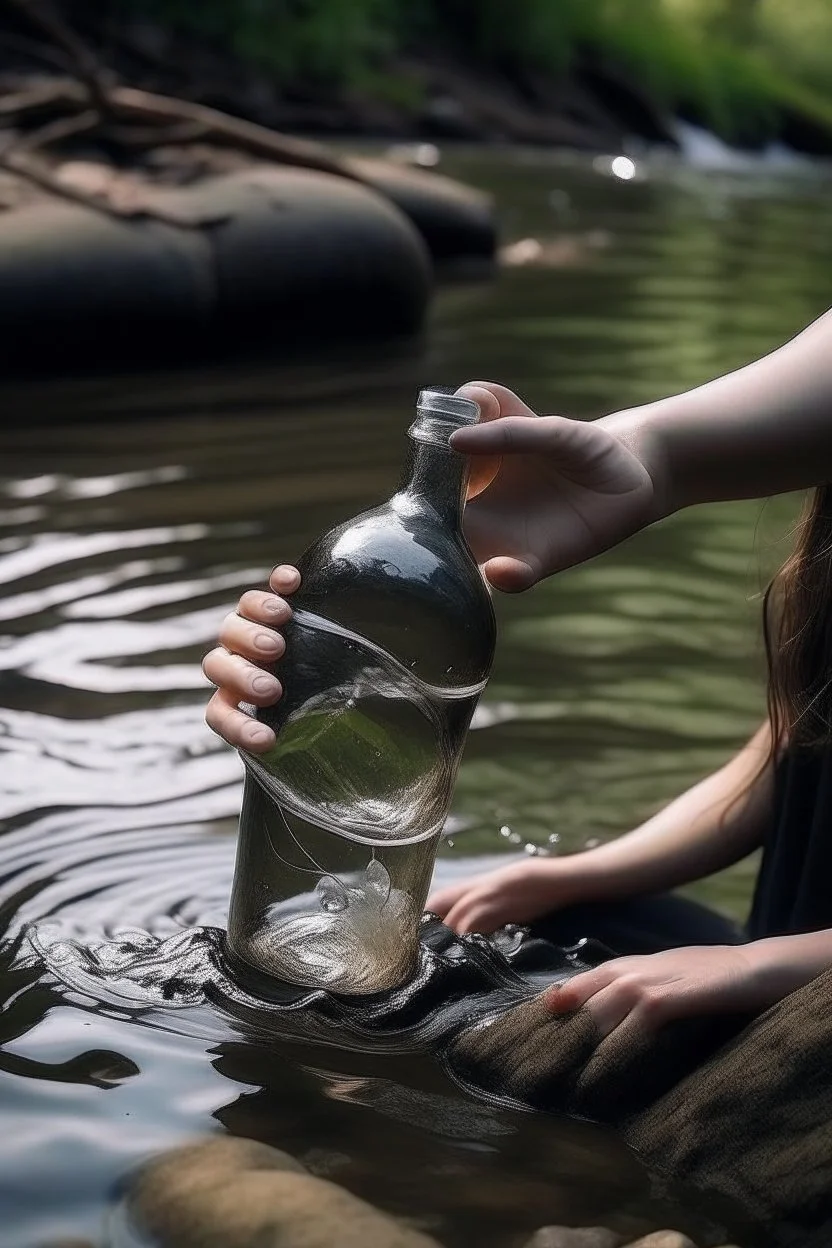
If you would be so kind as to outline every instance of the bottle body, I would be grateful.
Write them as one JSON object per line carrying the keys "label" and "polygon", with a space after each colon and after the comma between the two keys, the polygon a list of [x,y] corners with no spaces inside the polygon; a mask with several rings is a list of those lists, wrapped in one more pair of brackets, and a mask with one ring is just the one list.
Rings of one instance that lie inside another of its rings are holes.
{"label": "bottle body", "polygon": [[402,486],[390,501],[325,534],[299,560],[302,579],[286,634],[287,653],[274,669],[285,689],[279,704],[257,713],[276,730],[277,743],[265,756],[244,755],[246,778],[228,934],[231,955],[264,980],[277,979],[343,993],[369,993],[389,989],[405,979],[415,963],[418,926],[467,731],[494,658],[495,624],[489,593],[461,532],[461,514],[465,491],[465,462],[446,445],[450,430],[477,419],[476,405],[431,391],[422,393]]}

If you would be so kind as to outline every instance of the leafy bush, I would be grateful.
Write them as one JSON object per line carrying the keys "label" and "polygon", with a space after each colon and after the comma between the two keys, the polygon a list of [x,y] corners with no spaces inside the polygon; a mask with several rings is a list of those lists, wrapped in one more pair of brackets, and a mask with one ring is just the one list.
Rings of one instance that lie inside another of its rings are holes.
{"label": "leafy bush", "polygon": [[199,0],[110,0],[122,9],[152,17],[218,42],[285,81],[310,79],[334,84],[377,83],[388,55],[410,47],[443,46],[473,61],[493,65],[530,64],[559,75],[587,53],[633,74],[667,108],[687,108],[724,136],[772,132],[784,105],[832,126],[832,0]]}

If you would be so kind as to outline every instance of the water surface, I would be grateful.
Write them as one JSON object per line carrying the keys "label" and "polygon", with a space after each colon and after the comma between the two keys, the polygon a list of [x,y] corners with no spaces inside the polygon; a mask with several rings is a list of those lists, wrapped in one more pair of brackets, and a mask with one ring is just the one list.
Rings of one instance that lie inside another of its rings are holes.
{"label": "water surface", "polygon": [[[194,923],[224,924],[241,790],[240,762],[202,724],[208,690],[198,667],[227,609],[277,561],[292,560],[319,531],[387,495],[395,483],[417,388],[487,375],[510,385],[539,410],[593,416],[696,384],[775,347],[827,307],[832,281],[827,185],[820,176],[708,175],[669,165],[626,183],[581,161],[459,152],[443,166],[497,192],[504,228],[510,261],[496,280],[444,286],[422,341],[303,362],[257,361],[146,375],[91,378],[5,387],[0,494],[0,921],[11,936],[27,921],[56,918],[85,939],[131,925],[166,936]],[[0,1203],[8,1248],[28,1248],[69,1232],[106,1243],[106,1216],[124,1175],[148,1152],[221,1128],[286,1147],[311,1167],[456,1244],[511,1248],[544,1221],[595,1221],[651,1201],[618,1145],[591,1126],[533,1118],[466,1100],[428,1060],[351,1054],[252,1036],[210,1010],[128,1010],[95,1002],[8,966],[0,962],[0,1107]],[[469,858],[537,845],[573,848],[623,832],[723,760],[754,730],[764,708],[758,622],[760,588],[786,550],[796,499],[694,508],[522,597],[500,599],[497,667],[470,737],[440,870],[469,870]],[[753,861],[692,890],[741,917],[747,904]]]}

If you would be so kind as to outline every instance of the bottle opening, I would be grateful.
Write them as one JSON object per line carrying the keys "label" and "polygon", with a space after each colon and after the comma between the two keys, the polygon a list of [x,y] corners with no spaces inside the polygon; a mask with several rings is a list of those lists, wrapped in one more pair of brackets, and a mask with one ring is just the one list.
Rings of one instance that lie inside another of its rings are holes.
{"label": "bottle opening", "polygon": [[416,419],[408,431],[410,437],[440,446],[447,446],[449,437],[456,429],[477,423],[480,415],[479,405],[472,400],[456,395],[449,389],[437,387],[421,390],[418,396]]}
{"label": "bottle opening", "polygon": [[443,416],[456,422],[460,427],[478,422],[480,413],[478,404],[472,400],[456,395],[447,388],[433,387],[420,391],[417,402],[417,410]]}

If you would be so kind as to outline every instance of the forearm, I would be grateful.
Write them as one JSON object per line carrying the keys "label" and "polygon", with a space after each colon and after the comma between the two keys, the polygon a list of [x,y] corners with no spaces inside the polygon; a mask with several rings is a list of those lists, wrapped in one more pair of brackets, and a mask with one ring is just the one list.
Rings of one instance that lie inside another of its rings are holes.
{"label": "forearm", "polygon": [[832,929],[815,932],[762,939],[743,946],[743,954],[748,963],[763,1003],[768,1004],[781,999],[818,976],[832,965]]}
{"label": "forearm", "polygon": [[576,897],[590,896],[598,900],[663,891],[703,877],[742,859],[761,844],[772,812],[772,764],[768,761],[770,738],[768,722],[727,765],[683,794],[636,830],[595,849],[557,860],[560,880],[566,870]]}
{"label": "forearm", "polygon": [[655,518],[692,504],[721,500],[762,497],[820,484],[832,478],[832,313],[827,313],[791,341],[764,358],[689,392],[604,418],[601,423],[634,449],[649,469],[656,485]]}

